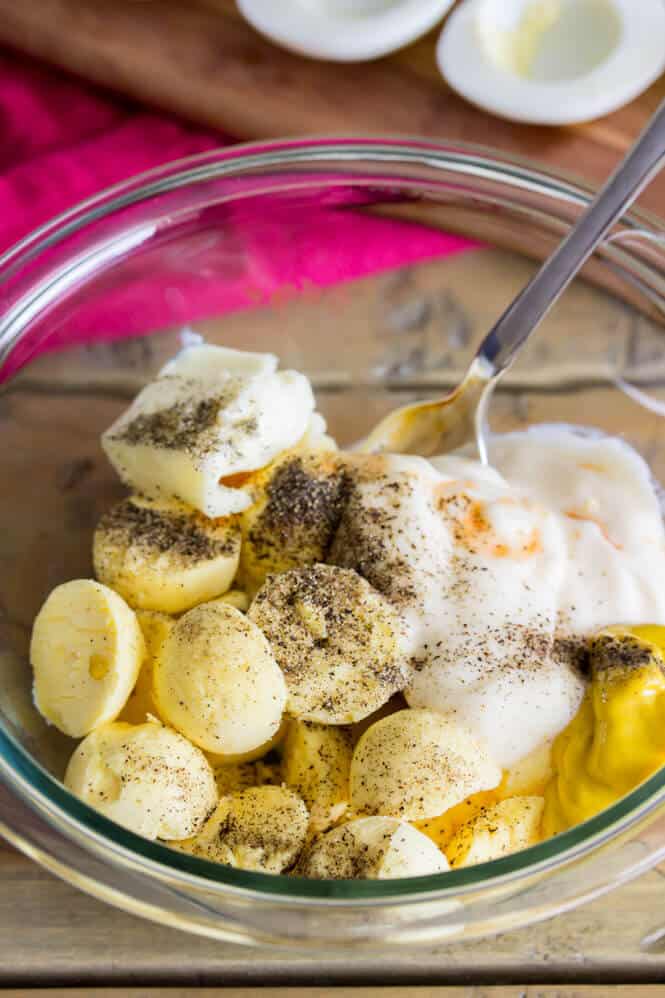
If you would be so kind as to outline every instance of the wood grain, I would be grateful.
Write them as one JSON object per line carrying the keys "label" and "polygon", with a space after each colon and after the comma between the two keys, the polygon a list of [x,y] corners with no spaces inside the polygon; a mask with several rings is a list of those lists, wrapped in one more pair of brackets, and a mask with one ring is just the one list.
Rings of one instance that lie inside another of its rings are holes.
{"label": "wood grain", "polygon": [[[0,0],[0,42],[45,60],[112,89],[245,139],[318,133],[368,134],[393,133],[419,135],[453,143],[464,142],[495,146],[508,153],[533,158],[596,182],[606,176],[665,93],[665,77],[634,103],[598,121],[581,126],[550,128],[510,123],[472,107],[449,90],[434,68],[435,33],[385,60],[345,66],[307,59],[277,48],[257,35],[237,14],[229,0],[161,0],[147,3],[134,0],[31,0],[27,3]],[[659,211],[665,202],[665,172],[653,184],[640,203]]]}
{"label": "wood grain", "polygon": [[665,979],[665,952],[644,952],[640,941],[665,915],[663,872],[654,871],[598,901],[530,929],[472,943],[399,948],[377,955],[326,955],[284,950],[252,949],[188,935],[132,917],[91,898],[55,878],[13,851],[0,850],[0,987],[69,987],[114,985],[123,989],[142,985],[156,987],[226,986],[247,988],[262,996],[259,986],[329,988],[328,998],[338,998],[331,986],[392,985],[408,997],[407,985],[454,986],[479,985],[474,998],[483,995],[483,985],[512,985],[515,998],[528,984],[533,986],[532,998],[541,993],[536,984],[569,986],[564,995],[577,995],[574,985],[623,983],[625,998],[633,998],[638,984],[661,984]]}
{"label": "wood grain", "polygon": [[[334,990],[334,998],[602,998],[609,994],[619,993],[623,986],[588,985],[565,987],[540,985],[534,988],[521,986],[475,987],[433,987],[423,986],[392,988],[341,987]],[[157,993],[151,988],[110,988],[31,989],[27,997],[24,990],[0,990],[3,998],[91,998],[150,998]],[[160,988],[158,994],[164,998],[257,998],[257,990],[252,988]],[[269,987],[260,989],[260,998],[332,998],[330,988]],[[630,998],[653,998],[664,993],[664,988],[660,985],[631,986]]]}

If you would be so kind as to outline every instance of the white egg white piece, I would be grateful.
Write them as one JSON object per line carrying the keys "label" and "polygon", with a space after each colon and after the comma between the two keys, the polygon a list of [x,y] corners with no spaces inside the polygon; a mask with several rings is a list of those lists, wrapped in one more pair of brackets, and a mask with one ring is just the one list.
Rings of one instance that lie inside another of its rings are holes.
{"label": "white egg white piece", "polygon": [[423,876],[444,872],[450,868],[446,857],[428,837],[407,822],[388,817],[374,816],[355,819],[335,828],[316,839],[302,857],[297,872],[305,876],[322,879],[393,879],[402,877]]}
{"label": "white egg white piece", "polygon": [[179,618],[166,637],[154,664],[152,693],[160,716],[206,752],[228,757],[244,756],[263,746],[277,734],[287,696],[286,683],[264,635],[252,621],[232,605],[216,600],[195,607]]}
{"label": "white egg white piece", "polygon": [[217,804],[218,794],[213,771],[202,752],[173,730],[153,720],[136,725],[117,722],[100,725],[80,742],[69,760],[64,781],[70,791],[114,821],[149,839],[178,840],[197,834]]}
{"label": "white egg white piece", "polygon": [[213,520],[173,500],[156,502],[137,496],[131,496],[108,509],[98,521],[93,540],[93,563],[96,577],[122,596],[132,608],[175,614],[181,613],[200,603],[218,597],[230,588],[238,567],[241,542],[239,526],[232,518]]}
{"label": "white egg white piece", "polygon": [[179,848],[205,859],[242,869],[275,874],[281,873],[295,861],[305,843],[308,826],[308,811],[302,799],[287,787],[265,785],[252,787],[222,797],[217,807],[196,837],[177,844]]}
{"label": "white egg white piece", "polygon": [[61,584],[50,593],[34,621],[30,647],[30,658],[34,673],[34,704],[44,718],[70,737],[82,737],[100,725],[114,720],[125,705],[137,680],[146,651],[143,635],[135,614],[122,597],[105,585],[89,579],[78,579]]}
{"label": "white egg white piece", "polygon": [[429,710],[407,709],[398,711],[375,722],[361,737],[354,750],[349,773],[350,803],[356,813],[390,816],[411,821],[419,821],[438,817],[478,792],[495,788],[501,782],[501,772],[484,745],[463,726],[435,711]]}
{"label": "white egg white piece", "polygon": [[500,116],[516,121],[554,125],[577,123],[597,118],[622,106],[644,91],[665,70],[665,4],[658,0],[464,0],[446,22],[437,47],[437,65],[448,84],[469,101]]}
{"label": "white egg white piece", "polygon": [[159,376],[174,375],[214,380],[221,371],[227,374],[246,376],[272,374],[276,372],[278,367],[278,358],[273,354],[264,354],[256,352],[242,351],[202,342],[185,347],[165,364],[159,372]]}
{"label": "white egg white piece", "polygon": [[163,368],[156,379],[145,386],[129,407],[102,436],[102,446],[121,479],[132,489],[152,499],[176,498],[210,517],[220,517],[243,511],[251,502],[251,497],[237,486],[237,476],[260,469],[304,437],[309,428],[315,400],[307,377],[295,371],[276,371],[276,359],[271,355],[249,354],[210,345],[199,345],[186,348]]}
{"label": "white egg white piece", "polygon": [[283,47],[317,58],[343,62],[359,61],[378,57],[402,47],[424,34],[438,22],[452,5],[453,0],[280,0],[279,4],[263,0],[237,0],[238,9],[255,29]]}

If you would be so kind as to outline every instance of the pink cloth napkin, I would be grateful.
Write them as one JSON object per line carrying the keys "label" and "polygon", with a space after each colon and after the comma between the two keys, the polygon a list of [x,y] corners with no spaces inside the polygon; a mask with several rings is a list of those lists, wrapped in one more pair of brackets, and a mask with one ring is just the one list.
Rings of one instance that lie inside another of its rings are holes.
{"label": "pink cloth napkin", "polygon": [[[227,137],[142,108],[12,54],[0,52],[0,252],[6,249],[41,223],[113,183],[172,160],[230,144]],[[131,281],[114,282],[102,298],[56,319],[47,346],[51,348],[96,336],[113,337],[167,327],[263,302],[402,265],[467,249],[472,242],[406,223],[341,212],[315,212],[285,244],[278,218],[266,220],[259,237],[238,224],[244,273],[236,280],[215,281],[205,274],[178,272],[176,293],[173,281],[143,272]],[[36,349],[32,345],[19,360],[23,363]]]}

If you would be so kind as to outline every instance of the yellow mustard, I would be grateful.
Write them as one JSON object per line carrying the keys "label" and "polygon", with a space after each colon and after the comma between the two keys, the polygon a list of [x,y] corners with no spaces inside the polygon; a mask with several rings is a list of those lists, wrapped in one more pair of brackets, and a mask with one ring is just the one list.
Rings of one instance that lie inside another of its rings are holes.
{"label": "yellow mustard", "polygon": [[554,774],[546,789],[543,831],[546,836],[553,835],[594,815],[627,793],[665,763],[665,626],[646,625],[635,627],[613,627],[601,632],[591,644],[591,684],[577,714],[554,742],[552,759]]}

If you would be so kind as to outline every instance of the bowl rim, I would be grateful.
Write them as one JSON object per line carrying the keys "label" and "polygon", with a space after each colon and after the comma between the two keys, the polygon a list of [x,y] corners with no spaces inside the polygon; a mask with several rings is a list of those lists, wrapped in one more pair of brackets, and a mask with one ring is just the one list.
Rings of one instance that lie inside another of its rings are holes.
{"label": "bowl rim", "polygon": [[[73,833],[92,851],[112,853],[119,862],[136,862],[138,856],[153,874],[208,891],[221,888],[265,901],[330,905],[410,903],[447,899],[553,872],[581,859],[665,810],[665,767],[607,809],[567,831],[520,852],[476,866],[425,876],[379,881],[340,880],[326,881],[240,870],[185,854],[130,832],[79,800],[37,762],[0,722],[0,778],[9,789],[46,817]],[[81,202],[38,227],[0,256],[0,286],[40,253],[97,220],[157,194],[203,181],[301,164],[345,167],[349,172],[330,181],[336,185],[354,183],[353,164],[399,163],[407,173],[409,166],[455,170],[468,177],[484,177],[521,191],[528,190],[579,208],[590,201],[593,188],[540,167],[526,159],[508,156],[486,147],[421,139],[381,137],[361,138],[335,136],[247,143],[186,157],[131,177]],[[629,227],[659,238],[665,237],[665,224],[653,214],[634,209],[622,221]],[[236,200],[262,194],[259,189],[234,194]],[[321,179],[314,177],[304,186],[321,185]],[[4,336],[0,322],[0,356]],[[372,185],[381,186],[379,177],[372,177]],[[14,340],[5,345],[11,350]]]}

